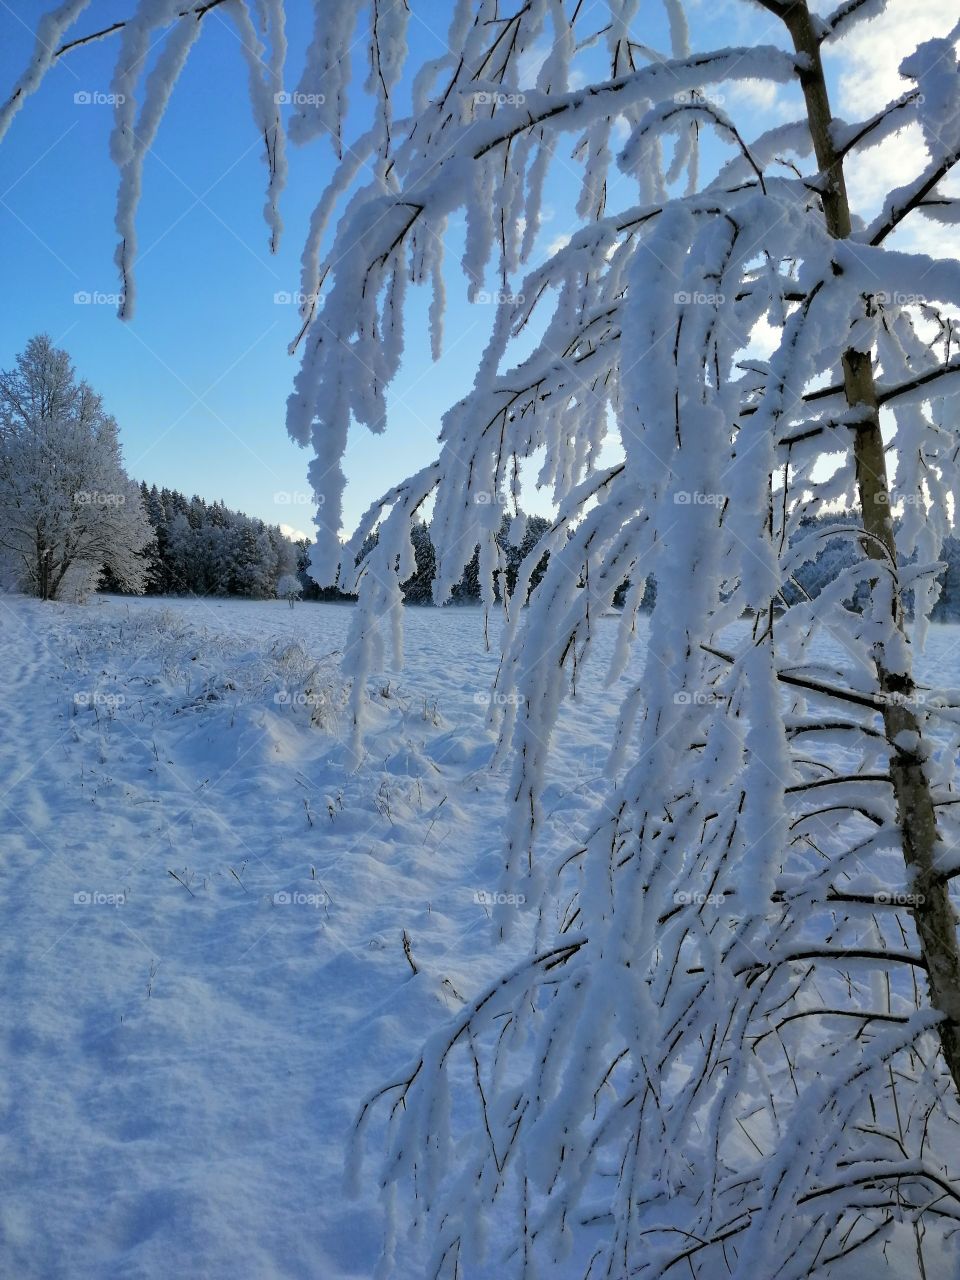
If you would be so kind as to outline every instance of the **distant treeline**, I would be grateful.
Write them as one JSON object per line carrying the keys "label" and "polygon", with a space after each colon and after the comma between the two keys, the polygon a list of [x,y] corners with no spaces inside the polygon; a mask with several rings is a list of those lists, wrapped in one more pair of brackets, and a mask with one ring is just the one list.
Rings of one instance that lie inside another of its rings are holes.
{"label": "distant treeline", "polygon": [[[356,596],[335,588],[320,588],[307,572],[310,545],[307,540],[292,541],[279,528],[217,503],[166,488],[148,487],[145,482],[139,486],[144,508],[153,532],[153,543],[147,550],[146,595],[186,594],[267,598],[276,595],[279,580],[292,573],[300,580],[303,599],[351,601]],[[435,552],[426,523],[416,523],[411,531],[417,572],[403,585],[404,600],[416,604],[429,603],[436,566]],[[550,526],[541,516],[530,516],[518,546],[509,541],[512,520],[505,515],[498,536],[506,568],[506,591],[513,594],[519,564]],[[478,548],[453,593],[453,600],[461,603],[480,600]],[[365,542],[356,563],[361,563],[377,541],[374,533]],[[546,564],[546,555],[531,579],[533,587],[538,583]],[[120,589],[107,572],[103,589]],[[498,575],[497,594],[503,589]]]}
{"label": "distant treeline", "polygon": [[[308,574],[309,541],[291,541],[278,527],[202,498],[144,484],[139,485],[144,507],[155,536],[148,552],[147,594],[233,595],[266,599],[276,594],[279,580],[290,573],[298,577],[304,600],[351,601],[356,597],[337,588],[320,588]],[[855,538],[841,532],[826,537],[818,558],[803,564],[784,593],[791,602],[803,593],[813,599],[860,557]],[[402,587],[405,603],[430,604],[437,559],[427,524],[418,521],[411,530],[417,571]],[[551,525],[540,515],[528,517],[519,544],[509,539],[513,520],[505,514],[497,538],[504,557],[507,595],[513,594],[520,563],[536,546]],[[932,613],[937,621],[960,621],[960,539],[950,536],[946,539],[940,558],[947,563],[940,576],[943,591]],[[479,553],[476,549],[451,597],[455,603],[472,603],[480,600]],[[656,583],[652,577],[647,580],[642,607],[649,610],[656,601]],[[855,517],[834,516],[813,521],[828,526],[856,525]],[[532,588],[540,581],[549,558],[545,552],[533,575]],[[369,536],[356,560],[359,565],[376,543],[376,534]],[[630,581],[619,587],[613,603],[622,606]],[[498,597],[504,588],[501,572],[495,579]],[[116,589],[106,574],[105,589]]]}
{"label": "distant treeline", "polygon": [[[209,503],[197,496],[188,498],[178,491],[140,484],[143,505],[154,534],[154,543],[147,551],[146,595],[186,594],[267,598],[275,595],[280,578],[297,571],[300,548],[275,526],[231,509],[220,502]],[[109,590],[114,585],[107,579],[103,588]]]}

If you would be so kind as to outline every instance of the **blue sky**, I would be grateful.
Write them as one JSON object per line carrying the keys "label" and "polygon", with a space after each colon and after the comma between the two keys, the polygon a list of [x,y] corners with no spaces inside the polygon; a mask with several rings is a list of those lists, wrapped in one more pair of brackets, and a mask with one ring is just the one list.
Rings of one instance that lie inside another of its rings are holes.
{"label": "blue sky", "polygon": [[[8,367],[31,334],[43,330],[71,352],[79,371],[101,392],[120,425],[127,467],[134,477],[225,502],[266,519],[309,531],[311,518],[305,475],[309,455],[287,439],[283,413],[297,363],[285,350],[297,327],[296,307],[275,303],[275,294],[299,288],[299,259],[308,219],[334,164],[326,142],[290,149],[290,182],[281,205],[286,227],[278,255],[270,256],[263,216],[265,169],[247,101],[246,72],[232,24],[215,10],[208,15],[146,165],[139,217],[138,307],[134,321],[122,324],[110,303],[76,303],[75,294],[116,294],[113,221],[117,176],[107,150],[113,110],[107,105],[75,103],[75,93],[109,91],[117,44],[109,38],[60,59],[41,89],[22,109],[0,149],[0,255],[5,303],[0,313],[0,366]],[[407,356],[390,398],[389,431],[378,438],[358,429],[347,461],[347,524],[384,488],[433,456],[441,414],[470,384],[472,368],[492,321],[492,307],[465,304],[463,285],[456,283],[457,247],[452,243],[445,358],[431,366],[424,318],[427,299],[415,293],[408,320]],[[34,0],[12,7],[0,0],[0,94],[4,99],[30,55],[33,25],[49,2]],[[765,15],[739,2],[692,8],[699,46],[759,40]],[[433,0],[415,7],[410,32],[416,62],[436,54],[449,5]],[[309,32],[307,4],[289,4],[289,88],[295,88]],[[130,0],[100,1],[77,26],[77,34],[98,28],[130,11]],[[667,44],[660,8],[651,4],[645,34],[653,45]],[[562,209],[567,191],[563,170],[548,190],[548,206]],[[559,212],[544,228],[544,247],[570,230]],[[357,47],[355,71],[363,75],[363,47]],[[781,105],[758,101],[757,107],[772,115]]]}
{"label": "blue sky", "polygon": [[[278,255],[270,255],[262,212],[266,173],[247,101],[246,73],[232,25],[212,12],[178,86],[146,167],[139,218],[138,308],[132,323],[119,322],[112,303],[76,304],[74,294],[116,294],[113,217],[117,176],[107,150],[113,110],[105,105],[74,103],[76,92],[108,92],[117,43],[108,39],[63,57],[19,116],[0,150],[0,251],[6,303],[0,314],[0,365],[8,367],[31,333],[44,330],[70,351],[81,374],[100,391],[120,424],[128,470],[136,477],[214,498],[269,519],[309,529],[306,477],[307,454],[289,441],[283,425],[285,404],[297,363],[285,350],[298,327],[296,306],[275,304],[275,293],[299,289],[299,259],[309,214],[332,169],[332,153],[325,143],[291,151],[291,180],[282,205],[286,228]],[[349,505],[354,513],[409,462],[414,440],[427,456],[444,407],[465,388],[466,362],[423,379],[426,348],[412,342],[412,356],[397,385],[394,428],[387,438],[361,440],[362,456],[351,459],[361,481]],[[0,5],[0,93],[5,97],[32,50],[32,23],[46,6],[38,0],[27,13]],[[290,6],[291,88],[299,71],[297,53],[308,37],[305,6]],[[96,4],[76,29],[95,30],[130,7]],[[461,321],[451,316],[451,336]]]}

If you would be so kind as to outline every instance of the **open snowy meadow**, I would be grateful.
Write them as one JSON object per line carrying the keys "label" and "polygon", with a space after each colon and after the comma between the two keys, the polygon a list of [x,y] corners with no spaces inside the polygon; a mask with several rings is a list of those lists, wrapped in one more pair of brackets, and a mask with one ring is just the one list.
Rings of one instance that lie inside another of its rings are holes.
{"label": "open snowy meadow", "polygon": [[[351,765],[338,663],[352,608],[325,604],[99,597],[85,608],[7,597],[0,602],[6,891],[2,898],[3,1170],[0,1232],[9,1275],[56,1277],[358,1280],[375,1274],[382,1234],[377,1179],[383,1116],[373,1120],[357,1196],[344,1190],[344,1155],[361,1100],[407,1065],[410,1050],[521,956],[530,928],[498,947],[490,916],[502,863],[505,771],[489,769],[494,740],[486,725],[487,697],[497,658],[484,650],[480,609],[405,609],[405,667],[372,681],[375,724],[360,768]],[[563,712],[545,797],[547,847],[577,847],[577,815],[608,788],[602,727],[621,689],[602,686],[619,619],[597,619],[593,664]],[[960,682],[960,626],[933,627],[917,676],[938,685]],[[841,1278],[865,1274],[860,1254],[829,1272]],[[581,1275],[580,1249],[558,1275]],[[642,637],[624,682],[643,659]]]}
{"label": "open snowy meadow", "polygon": [[[63,1277],[347,1278],[373,1276],[381,1244],[374,1150],[356,1200],[343,1192],[344,1152],[362,1098],[408,1061],[411,1046],[499,974],[509,954],[496,947],[485,897],[496,893],[500,873],[504,778],[488,769],[493,740],[484,723],[496,657],[484,652],[480,609],[405,609],[406,668],[374,682],[376,727],[359,771],[349,765],[337,662],[352,609],[339,605],[99,597],[85,608],[4,597],[0,606],[5,732],[3,739],[5,852],[2,998],[3,1180],[0,1231],[8,1275]],[[546,796],[551,842],[572,845],[582,802],[605,787],[600,706],[614,696],[593,679],[563,717],[554,775]],[[597,661],[608,655],[616,620],[599,620]]]}

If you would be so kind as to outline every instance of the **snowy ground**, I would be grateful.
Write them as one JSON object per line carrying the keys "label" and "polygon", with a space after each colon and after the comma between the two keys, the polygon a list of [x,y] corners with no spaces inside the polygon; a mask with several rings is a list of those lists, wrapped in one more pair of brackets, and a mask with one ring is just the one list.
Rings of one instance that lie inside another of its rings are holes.
{"label": "snowy ground", "polygon": [[[29,1277],[202,1277],[206,1280],[371,1277],[379,1243],[374,1162],[365,1166],[367,1192],[349,1201],[341,1187],[343,1149],[360,1098],[408,1060],[420,1037],[505,965],[476,894],[496,891],[504,780],[484,769],[493,743],[484,725],[484,692],[496,659],[483,652],[481,615],[473,609],[406,610],[407,669],[384,680],[365,766],[349,770],[335,656],[344,639],[350,609],[331,605],[100,599],[83,609],[4,597],[0,599],[5,832],[0,903],[0,1104],[0,1274]],[[603,710],[617,695],[603,690],[599,665],[562,721],[548,802],[552,841],[569,843],[583,802],[604,787]],[[935,628],[919,674],[937,685],[960,684],[960,628]],[[599,623],[598,659],[610,650],[615,621]],[[414,976],[402,950],[405,929],[419,973]]]}
{"label": "snowy ground", "polygon": [[[371,1194],[350,1202],[341,1189],[342,1154],[359,1099],[407,1060],[421,1035],[503,966],[476,893],[496,890],[503,780],[484,771],[491,747],[483,699],[496,659],[484,653],[479,610],[406,610],[407,666],[380,699],[370,758],[359,772],[348,771],[334,652],[343,644],[350,608],[330,605],[101,599],[82,609],[5,597],[0,600],[5,840],[0,928],[2,971],[0,1273],[35,1277],[370,1277],[379,1233],[372,1163],[366,1167]],[[566,718],[549,806],[557,840],[569,843],[572,821],[603,772],[599,679]],[[403,954],[404,929],[421,972],[414,976]]]}

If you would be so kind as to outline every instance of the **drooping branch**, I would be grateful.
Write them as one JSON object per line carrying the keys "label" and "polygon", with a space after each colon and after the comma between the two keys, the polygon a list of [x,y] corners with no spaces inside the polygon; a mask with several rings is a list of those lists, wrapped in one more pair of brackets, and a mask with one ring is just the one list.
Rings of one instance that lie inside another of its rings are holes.
{"label": "drooping branch", "polygon": [[[84,45],[95,42],[114,34],[128,25],[128,20],[124,19],[115,22],[104,28],[61,44],[54,52],[53,58],[57,59],[69,52]],[[210,11],[226,1],[224,0],[205,0],[205,2],[181,10],[177,13],[177,18],[194,17],[200,20]]]}

